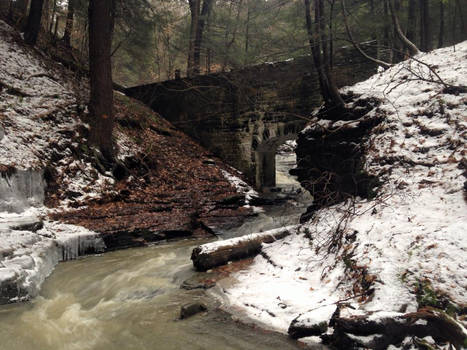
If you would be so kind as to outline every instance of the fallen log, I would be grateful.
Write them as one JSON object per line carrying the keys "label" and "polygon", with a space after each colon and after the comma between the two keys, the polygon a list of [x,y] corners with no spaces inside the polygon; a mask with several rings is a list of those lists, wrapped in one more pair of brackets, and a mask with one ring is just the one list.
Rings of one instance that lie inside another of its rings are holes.
{"label": "fallen log", "polygon": [[289,226],[264,232],[251,234],[240,237],[230,239],[206,244],[194,248],[191,257],[194,267],[199,271],[205,271],[214,267],[226,264],[230,261],[237,260],[253,256],[260,252],[263,243],[271,243],[277,240],[284,238],[293,232],[296,226]]}

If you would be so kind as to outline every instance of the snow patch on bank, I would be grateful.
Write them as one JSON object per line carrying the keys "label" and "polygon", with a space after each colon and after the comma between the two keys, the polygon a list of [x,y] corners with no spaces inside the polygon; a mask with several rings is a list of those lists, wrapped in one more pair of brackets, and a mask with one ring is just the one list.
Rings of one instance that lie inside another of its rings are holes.
{"label": "snow patch on bank", "polygon": [[292,320],[299,314],[307,310],[312,310],[314,319],[323,321],[330,317],[334,311],[333,303],[338,300],[338,295],[333,293],[339,283],[338,276],[343,272],[342,268],[336,268],[325,282],[321,280],[322,270],[315,269],[316,265],[316,256],[310,246],[310,241],[301,233],[297,233],[271,244],[263,244],[262,251],[270,260],[259,254],[254,260],[254,264],[249,268],[236,274],[234,284],[231,288],[226,287],[225,298],[231,307],[266,325],[278,331],[286,332]]}
{"label": "snow patch on bank", "polygon": [[[363,98],[376,98],[382,101],[381,106],[369,113],[385,116],[384,122],[370,137],[366,145],[366,171],[379,177],[384,182],[377,199],[369,201],[357,199],[318,211],[311,222],[303,224],[299,233],[263,247],[263,252],[269,257],[257,256],[252,266],[234,275],[236,283],[224,287],[223,297],[228,308],[240,311],[258,322],[285,333],[292,320],[296,319],[304,325],[313,325],[330,319],[340,301],[349,305],[340,316],[369,315],[374,318],[393,317],[417,310],[419,306],[415,291],[419,282],[428,283],[431,289],[447,297],[457,305],[467,305],[467,207],[464,196],[467,128],[467,93],[447,93],[437,76],[424,65],[410,59],[345,90],[352,91]],[[447,85],[467,85],[467,41],[454,47],[440,49],[428,54],[421,54],[415,58],[430,65]],[[366,270],[366,277],[374,290],[372,297],[363,296],[355,280],[362,269]],[[336,231],[342,230],[341,248],[337,252],[331,240]]]}
{"label": "snow patch on bank", "polygon": [[238,177],[226,171],[221,169],[223,176],[236,188],[238,192],[245,195],[245,201],[246,205],[249,205],[250,201],[254,198],[260,197],[259,196],[259,194],[250,186],[244,181]]}

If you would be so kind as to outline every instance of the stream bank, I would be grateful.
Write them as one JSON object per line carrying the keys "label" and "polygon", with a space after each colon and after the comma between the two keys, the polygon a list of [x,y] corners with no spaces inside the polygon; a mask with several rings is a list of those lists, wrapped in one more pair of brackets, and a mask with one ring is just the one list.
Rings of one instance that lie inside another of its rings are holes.
{"label": "stream bank", "polygon": [[[301,349],[305,346],[281,334],[263,330],[252,324],[241,322],[219,308],[221,304],[202,289],[179,288],[185,281],[221,277],[223,272],[198,273],[194,271],[189,257],[194,246],[214,240],[188,240],[160,244],[144,248],[134,248],[91,256],[59,264],[49,278],[45,280],[38,297],[29,303],[7,305],[0,307],[0,326],[1,350],[14,348],[19,350],[34,349],[158,349],[261,349]],[[220,238],[237,236],[297,222],[305,204],[290,194],[298,191],[279,181],[276,193],[284,194],[276,197],[274,205],[267,206],[255,217],[250,217],[239,227],[223,231]],[[206,305],[208,310],[184,320],[179,319],[181,305],[198,302]]]}

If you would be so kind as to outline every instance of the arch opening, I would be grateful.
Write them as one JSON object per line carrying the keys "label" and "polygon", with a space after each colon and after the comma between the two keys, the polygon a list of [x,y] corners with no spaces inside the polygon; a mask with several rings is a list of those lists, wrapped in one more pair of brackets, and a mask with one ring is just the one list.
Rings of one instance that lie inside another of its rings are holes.
{"label": "arch opening", "polygon": [[263,141],[254,151],[254,158],[256,169],[255,184],[257,189],[262,192],[269,192],[272,190],[277,189],[278,185],[285,185],[287,182],[292,183],[291,175],[287,172],[292,168],[295,167],[296,160],[294,150],[294,143],[297,136],[296,134],[288,134]]}

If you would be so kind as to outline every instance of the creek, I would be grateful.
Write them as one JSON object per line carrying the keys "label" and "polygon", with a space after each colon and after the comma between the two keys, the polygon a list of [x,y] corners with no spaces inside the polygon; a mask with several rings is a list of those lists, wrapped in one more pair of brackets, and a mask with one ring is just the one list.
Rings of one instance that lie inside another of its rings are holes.
{"label": "creek", "polygon": [[[190,260],[191,250],[195,246],[211,240],[187,240],[156,245],[146,248],[130,249],[92,256],[59,264],[43,285],[39,296],[29,303],[5,305],[0,307],[0,350],[45,350],[100,349],[105,350],[190,349],[300,349],[303,345],[289,339],[285,335],[264,331],[257,327],[236,322],[234,318],[218,308],[218,302],[201,290],[186,290],[179,288],[182,283],[198,274],[193,268]],[[266,206],[263,212],[245,222],[240,227],[221,233],[221,239],[297,223],[310,199],[287,172],[294,164],[294,153],[277,155],[277,188],[268,195],[275,200],[275,204]],[[207,305],[209,311],[179,321],[180,306],[191,302],[201,302]]]}

